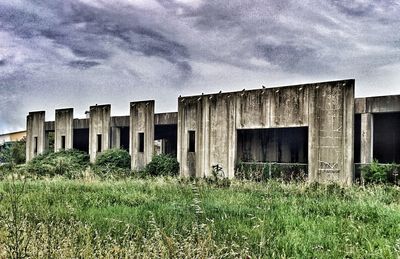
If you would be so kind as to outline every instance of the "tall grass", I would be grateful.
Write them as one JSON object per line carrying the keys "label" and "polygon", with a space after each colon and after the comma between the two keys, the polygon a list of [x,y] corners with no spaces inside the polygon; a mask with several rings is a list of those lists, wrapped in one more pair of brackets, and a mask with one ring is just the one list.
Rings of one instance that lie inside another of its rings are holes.
{"label": "tall grass", "polygon": [[[233,181],[229,188],[221,188],[203,181],[191,182],[172,178],[132,179],[124,181],[70,180],[53,178],[48,180],[24,181],[4,181],[0,183],[0,214],[1,218],[0,237],[0,257],[10,258],[16,250],[14,240],[20,240],[23,254],[35,258],[49,257],[62,258],[134,257],[147,258],[162,257],[166,258],[253,257],[284,258],[289,257],[312,258],[396,258],[400,256],[400,188],[395,186],[373,185],[364,188],[356,186],[344,189],[336,185],[296,184],[276,182],[261,183]],[[16,228],[19,236],[15,239]],[[12,213],[16,207],[18,213]],[[14,214],[18,222],[13,221]]]}

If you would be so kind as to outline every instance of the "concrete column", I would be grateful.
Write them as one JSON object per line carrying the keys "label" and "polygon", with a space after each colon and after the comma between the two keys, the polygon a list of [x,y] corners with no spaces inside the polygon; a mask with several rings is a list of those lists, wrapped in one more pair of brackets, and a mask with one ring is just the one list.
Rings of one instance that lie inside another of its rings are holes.
{"label": "concrete column", "polygon": [[308,89],[309,93],[309,153],[308,157],[309,169],[309,181],[314,182],[314,181],[327,183],[332,182],[348,185],[352,183],[354,174],[353,169],[354,156],[353,152],[354,148],[354,80],[342,81],[327,84],[318,84]]}
{"label": "concrete column", "polygon": [[[73,147],[73,108],[69,108],[65,109],[57,109],[55,112],[55,120],[54,151],[56,152],[61,150],[64,148],[65,150],[72,149]],[[63,143],[63,141],[65,145],[63,148]]]}
{"label": "concrete column", "polygon": [[112,148],[120,148],[121,131],[122,130],[118,127],[111,127],[111,144]]}
{"label": "concrete column", "polygon": [[[152,159],[154,152],[154,108],[155,104],[154,100],[148,100],[150,101],[131,102],[130,107],[130,143],[131,165],[132,170],[139,170],[145,167]],[[143,150],[140,150],[142,144]],[[140,137],[143,136],[143,139]],[[139,142],[143,141],[143,143]]]}
{"label": "concrete column", "polygon": [[[96,156],[100,153],[110,148],[110,126],[111,118],[110,120],[111,110],[111,105],[98,105],[90,107],[89,130],[89,150],[90,160],[92,163],[96,161]],[[101,143],[98,142],[101,141]]]}
{"label": "concrete column", "polygon": [[26,160],[27,162],[36,156],[43,153],[45,149],[45,131],[44,127],[45,123],[45,111],[41,111],[37,112],[30,112],[27,118],[27,125],[26,148]]}
{"label": "concrete column", "polygon": [[361,115],[361,150],[360,149],[361,157],[360,156],[361,163],[371,163],[373,158],[373,140],[372,142],[373,136],[373,115],[370,113],[364,113],[362,114]]}

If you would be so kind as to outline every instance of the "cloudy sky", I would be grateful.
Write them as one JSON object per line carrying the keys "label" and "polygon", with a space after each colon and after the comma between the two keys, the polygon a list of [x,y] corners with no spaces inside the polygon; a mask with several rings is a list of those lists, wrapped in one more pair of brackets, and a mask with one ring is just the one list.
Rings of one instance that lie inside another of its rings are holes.
{"label": "cloudy sky", "polygon": [[0,133],[24,129],[27,112],[35,110],[46,110],[46,120],[54,119],[54,108],[75,107],[75,117],[84,117],[84,112],[90,105],[112,103],[112,115],[129,114],[129,102],[144,99],[156,99],[156,112],[176,110],[177,96],[211,92],[256,88],[262,85],[273,86],[349,78],[356,78],[356,96],[400,94],[400,0],[301,0],[255,0],[251,1],[231,0],[221,1],[186,0],[0,0]]}

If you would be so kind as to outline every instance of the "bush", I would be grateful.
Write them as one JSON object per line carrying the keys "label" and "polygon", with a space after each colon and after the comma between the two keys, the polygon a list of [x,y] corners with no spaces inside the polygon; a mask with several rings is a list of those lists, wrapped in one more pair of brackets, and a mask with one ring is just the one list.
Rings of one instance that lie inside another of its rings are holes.
{"label": "bush", "polygon": [[21,164],[25,163],[26,159],[26,139],[24,138],[20,140],[15,142],[11,143],[5,147],[0,151],[0,161],[6,163]]}
{"label": "bush", "polygon": [[45,176],[43,175],[51,176],[58,175],[62,175],[70,178],[74,178],[76,174],[82,173],[89,164],[89,155],[83,152],[76,150],[65,150],[57,152],[41,154],[37,156],[27,163],[26,169],[28,173],[30,173]]}
{"label": "bush", "polygon": [[264,162],[266,163],[250,162],[240,162],[236,165],[235,172],[235,177],[238,179],[242,179],[256,181],[264,181],[270,178],[280,179],[284,181],[302,181],[306,180],[307,176],[307,166],[293,163],[294,164],[284,164],[272,163]]}
{"label": "bush", "polygon": [[151,176],[177,176],[179,173],[179,163],[175,157],[171,155],[165,154],[161,154],[159,155],[155,155],[150,163],[146,166],[144,170],[144,174]]}
{"label": "bush", "polygon": [[121,149],[110,149],[103,152],[97,156],[93,169],[94,169],[95,173],[103,177],[114,177],[126,176],[131,173],[130,166],[131,168],[131,158],[129,152],[125,150]]}
{"label": "bush", "polygon": [[129,169],[131,165],[131,159],[130,155],[127,150],[119,149],[110,149],[103,152],[97,156],[96,160],[95,165],[99,167],[111,167]]}
{"label": "bush", "polygon": [[375,160],[370,164],[362,167],[361,169],[363,177],[366,183],[394,183],[396,182],[398,177],[397,175],[399,171],[400,167],[399,165],[393,164],[390,165],[386,164],[381,164],[376,160]]}

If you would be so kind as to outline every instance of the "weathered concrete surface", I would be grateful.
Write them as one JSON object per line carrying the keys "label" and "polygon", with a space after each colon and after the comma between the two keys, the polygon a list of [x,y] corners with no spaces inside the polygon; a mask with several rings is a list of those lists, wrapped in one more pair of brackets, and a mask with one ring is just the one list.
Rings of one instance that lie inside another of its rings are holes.
{"label": "weathered concrete surface", "polygon": [[89,127],[89,119],[85,119],[87,118],[83,119],[73,119],[73,128],[76,129],[88,129]]}
{"label": "weathered concrete surface", "polygon": [[[228,177],[233,177],[237,151],[237,129],[272,128],[309,126],[309,152],[308,156],[310,181],[326,182],[331,181],[343,183],[352,182],[353,150],[354,90],[354,80],[338,81],[276,88],[186,97],[178,98],[178,160],[181,165],[181,176],[194,176],[201,177],[210,175],[213,165],[220,164]],[[195,152],[188,152],[188,131],[196,131]]]}
{"label": "weathered concrete surface", "polygon": [[129,127],[130,121],[130,116],[115,116],[111,117],[111,127]]}
{"label": "weathered concrete surface", "polygon": [[364,113],[362,114],[361,115],[361,130],[360,161],[362,163],[370,163],[372,162],[373,152],[373,143],[372,139],[373,135],[373,115],[370,113]]}
{"label": "weathered concrete surface", "polygon": [[[55,112],[55,127],[54,146],[55,152],[62,150],[62,149],[72,149],[73,147],[73,108],[68,108],[66,109],[57,109]],[[62,140],[63,136],[65,139],[65,147],[63,148],[62,145]]]}
{"label": "weathered concrete surface", "polygon": [[121,138],[121,128],[119,127],[111,127],[111,147],[114,148],[120,148],[121,144],[120,142]]}
{"label": "weathered concrete surface", "polygon": [[354,141],[354,80],[341,81],[313,84],[308,87],[309,95],[309,180],[321,182],[337,182],[343,184],[349,184],[353,181]]}
{"label": "weathered concrete surface", "polygon": [[[97,154],[109,149],[110,145],[110,123],[111,105],[97,105],[95,106],[90,106],[89,131],[89,153],[91,162],[95,162]],[[98,151],[98,135],[101,135],[101,151]]]}
{"label": "weathered concrete surface", "polygon": [[45,125],[44,127],[45,131],[54,131],[55,129],[55,122],[53,121],[45,121]]}
{"label": "weathered concrete surface", "polygon": [[166,125],[177,124],[178,120],[178,113],[176,112],[171,112],[167,113],[158,113],[154,115],[154,124],[157,125]]}
{"label": "weathered concrete surface", "polygon": [[39,111],[37,112],[30,112],[27,118],[27,126],[26,149],[26,161],[29,161],[36,156],[43,153],[45,149],[45,128],[44,130],[45,122],[45,111]]}
{"label": "weathered concrete surface", "polygon": [[[145,165],[151,161],[154,151],[154,100],[148,100],[150,101],[131,102],[130,107],[130,143],[131,165],[132,170],[138,170],[142,169]],[[139,152],[139,133],[144,133],[144,152]]]}
{"label": "weathered concrete surface", "polygon": [[393,95],[389,96],[368,97],[364,98],[357,98],[355,101],[355,113],[373,113],[396,112],[400,112],[400,95]]}

